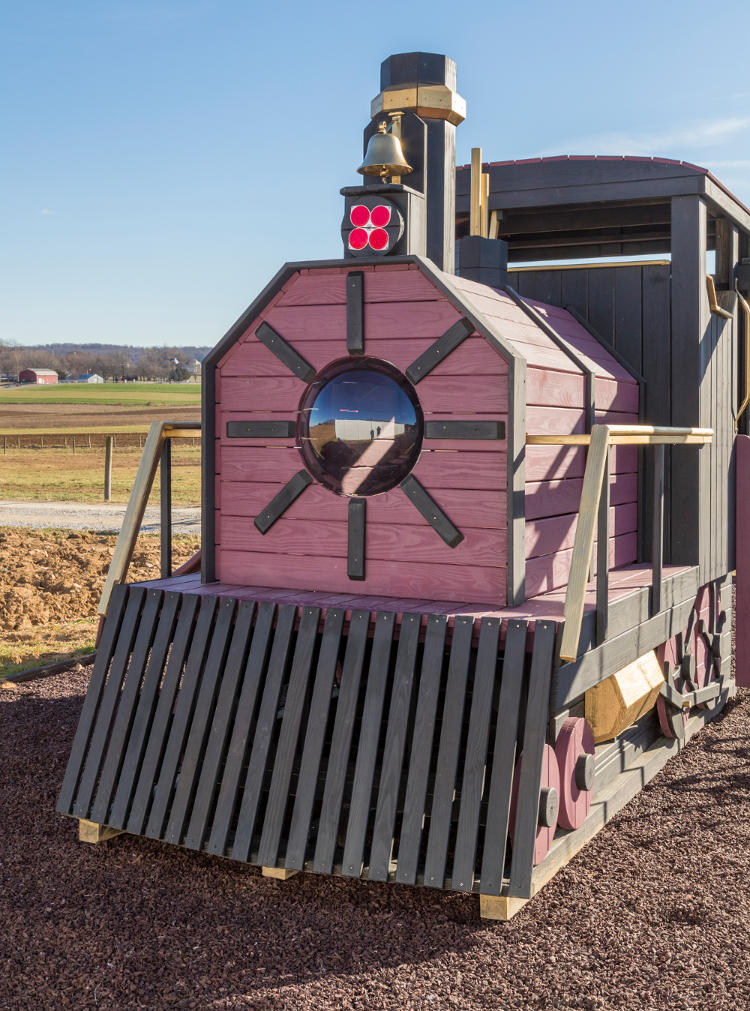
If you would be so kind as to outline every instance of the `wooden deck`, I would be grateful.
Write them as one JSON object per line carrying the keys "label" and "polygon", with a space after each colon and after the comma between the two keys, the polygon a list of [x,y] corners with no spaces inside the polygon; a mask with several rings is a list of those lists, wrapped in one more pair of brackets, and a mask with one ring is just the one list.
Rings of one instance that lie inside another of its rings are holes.
{"label": "wooden deck", "polygon": [[[352,610],[359,610],[448,615],[448,628],[453,626],[455,615],[467,615],[476,618],[491,617],[505,621],[509,619],[527,620],[532,629],[536,621],[560,622],[563,618],[566,588],[562,587],[530,598],[521,607],[499,608],[490,603],[468,601],[462,602],[326,593],[315,591],[286,590],[257,586],[241,586],[216,582],[201,585],[199,573],[143,582],[138,585],[193,594],[318,607],[324,612],[328,608],[345,608],[347,622]],[[609,587],[610,615],[610,637],[626,630],[648,616],[651,576],[651,566],[630,565],[610,570]],[[667,608],[697,592],[697,571],[695,567],[664,566],[663,606]],[[595,622],[596,585],[592,580],[587,589],[581,639],[581,650],[592,646]]]}

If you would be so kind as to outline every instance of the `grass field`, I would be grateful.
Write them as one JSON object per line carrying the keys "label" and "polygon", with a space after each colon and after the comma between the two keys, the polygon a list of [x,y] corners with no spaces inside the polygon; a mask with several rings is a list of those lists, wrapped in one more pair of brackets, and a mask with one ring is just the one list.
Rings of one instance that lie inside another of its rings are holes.
{"label": "grass field", "polygon": [[196,383],[143,383],[61,384],[50,386],[29,386],[0,389],[0,406],[18,404],[55,405],[89,405],[135,407],[164,406],[199,406],[201,398],[201,385]]}
{"label": "grass field", "polygon": [[[4,454],[0,452],[0,496],[5,500],[99,503],[103,501],[104,449],[100,447],[79,449],[74,453],[69,449],[50,449],[8,448]],[[200,446],[184,440],[174,440],[172,446],[172,476],[173,504],[179,506],[200,506]],[[126,503],[141,455],[140,446],[118,446],[113,452],[112,486],[112,502]],[[150,500],[153,505],[159,502],[159,481],[157,474]]]}

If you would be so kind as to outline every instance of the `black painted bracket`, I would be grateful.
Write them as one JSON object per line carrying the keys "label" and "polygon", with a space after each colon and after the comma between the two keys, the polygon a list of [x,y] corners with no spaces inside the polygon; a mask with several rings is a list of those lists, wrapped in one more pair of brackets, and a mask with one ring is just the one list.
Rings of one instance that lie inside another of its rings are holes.
{"label": "black painted bracket", "polygon": [[304,382],[310,383],[316,374],[316,370],[282,337],[267,323],[263,321],[256,331],[256,336],[291,372]]}
{"label": "black painted bracket", "polygon": [[254,520],[254,524],[261,534],[265,534],[299,496],[313,481],[311,475],[303,469],[293,476],[281,490]]}
{"label": "black painted bracket", "polygon": [[424,438],[429,439],[487,440],[504,440],[506,434],[504,422],[498,421],[424,421]]}
{"label": "black painted bracket", "polygon": [[350,355],[363,355],[364,349],[364,275],[361,271],[348,273],[346,281],[347,311],[347,350]]}
{"label": "black painted bracket", "polygon": [[473,332],[474,326],[468,319],[463,318],[452,326],[406,369],[406,376],[415,385],[437,366]]}
{"label": "black painted bracket", "polygon": [[296,421],[291,421],[281,420],[277,421],[227,421],[226,433],[228,438],[293,438],[296,434]]}
{"label": "black painted bracket", "polygon": [[464,540],[464,536],[432,498],[422,485],[414,476],[410,475],[399,485],[412,503],[448,546],[452,548],[456,547]]}
{"label": "black painted bracket", "polygon": [[366,498],[353,498],[349,500],[348,511],[348,549],[347,562],[349,579],[356,580],[365,580],[366,526]]}

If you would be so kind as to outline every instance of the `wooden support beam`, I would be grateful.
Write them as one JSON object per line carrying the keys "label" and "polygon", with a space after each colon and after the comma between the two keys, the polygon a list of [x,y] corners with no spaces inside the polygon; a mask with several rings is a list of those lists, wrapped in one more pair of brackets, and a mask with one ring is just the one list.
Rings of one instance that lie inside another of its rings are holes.
{"label": "wooden support beam", "polygon": [[284,868],[280,868],[268,866],[262,866],[262,877],[284,881],[299,873],[297,870],[291,870]]}
{"label": "wooden support beam", "polygon": [[92,844],[98,844],[122,834],[121,830],[115,829],[105,825],[85,819],[79,819],[79,841]]}

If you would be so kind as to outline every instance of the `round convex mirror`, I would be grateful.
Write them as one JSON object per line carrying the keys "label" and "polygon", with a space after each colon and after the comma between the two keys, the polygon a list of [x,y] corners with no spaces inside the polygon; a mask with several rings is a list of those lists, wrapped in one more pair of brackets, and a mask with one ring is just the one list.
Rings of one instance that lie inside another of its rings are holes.
{"label": "round convex mirror", "polygon": [[405,377],[388,363],[372,358],[349,359],[334,363],[318,376],[306,392],[300,411],[299,432],[302,456],[309,471],[322,485],[343,496],[368,496],[385,492],[399,484],[410,472],[419,457],[423,432],[423,415],[414,389]]}

